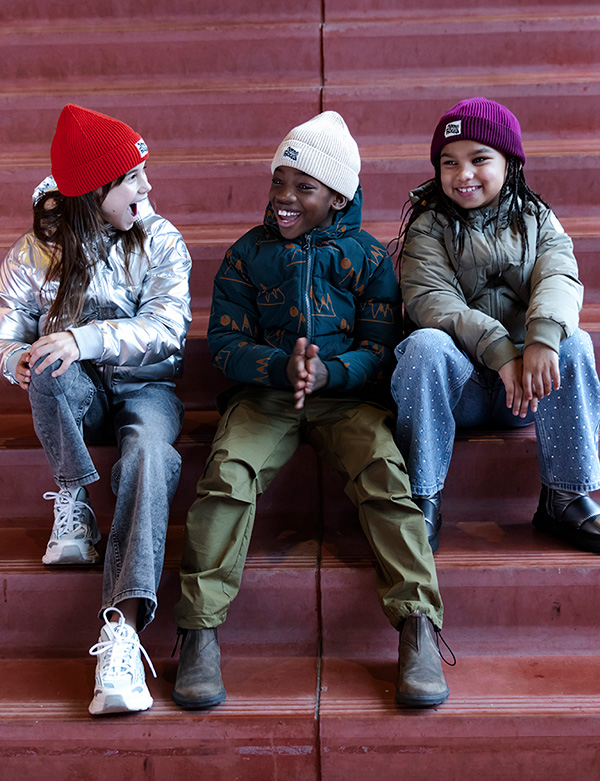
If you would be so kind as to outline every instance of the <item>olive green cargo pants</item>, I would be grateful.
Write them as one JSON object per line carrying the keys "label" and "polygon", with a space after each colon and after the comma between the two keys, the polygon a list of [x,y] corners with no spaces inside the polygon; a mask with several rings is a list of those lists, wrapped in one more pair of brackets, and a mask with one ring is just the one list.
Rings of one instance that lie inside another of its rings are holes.
{"label": "olive green cargo pants", "polygon": [[433,557],[420,510],[412,503],[410,486],[402,458],[393,439],[394,416],[387,410],[346,395],[309,395],[302,410],[294,409],[292,392],[252,387],[237,394],[221,419],[204,472],[197,486],[197,498],[188,513],[180,574],[182,595],[174,610],[179,627],[190,629],[216,627],[225,621],[229,604],[238,593],[255,517],[256,500],[295,451],[302,437],[309,441],[319,455],[345,478],[345,491],[358,509],[360,523],[375,555],[378,595],[384,612],[393,626],[418,608],[441,629],[443,612]]}

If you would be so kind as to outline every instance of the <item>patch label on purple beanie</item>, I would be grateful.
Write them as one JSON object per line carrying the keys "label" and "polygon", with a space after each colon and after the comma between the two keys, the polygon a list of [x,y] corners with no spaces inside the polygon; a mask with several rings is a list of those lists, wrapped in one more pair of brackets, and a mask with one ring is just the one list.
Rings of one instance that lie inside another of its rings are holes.
{"label": "patch label on purple beanie", "polygon": [[143,158],[148,152],[148,148],[146,144],[143,139],[139,139],[135,144],[136,148],[137,148],[141,158]]}
{"label": "patch label on purple beanie", "polygon": [[453,136],[457,136],[461,134],[461,130],[462,120],[455,120],[447,124],[444,133],[444,137],[447,138]]}

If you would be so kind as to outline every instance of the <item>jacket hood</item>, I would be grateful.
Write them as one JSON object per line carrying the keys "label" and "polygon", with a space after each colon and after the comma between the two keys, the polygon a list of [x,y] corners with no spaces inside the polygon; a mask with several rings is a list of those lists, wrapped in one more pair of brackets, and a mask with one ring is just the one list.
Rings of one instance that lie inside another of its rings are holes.
{"label": "jacket hood", "polygon": [[[309,233],[318,241],[339,238],[361,229],[362,215],[362,204],[363,198],[362,189],[359,185],[354,197],[342,211],[336,213],[332,225],[326,228],[315,227]],[[282,238],[272,206],[270,201],[266,209],[263,222],[266,227]],[[292,241],[301,243],[302,237],[307,234],[303,234]]]}

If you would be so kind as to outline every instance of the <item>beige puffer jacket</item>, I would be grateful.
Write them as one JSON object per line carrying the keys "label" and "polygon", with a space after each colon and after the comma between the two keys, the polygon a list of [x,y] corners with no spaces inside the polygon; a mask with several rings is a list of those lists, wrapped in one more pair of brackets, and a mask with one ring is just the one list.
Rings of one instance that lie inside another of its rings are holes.
{"label": "beige puffer jacket", "polygon": [[[409,229],[403,251],[401,286],[406,312],[411,321],[419,328],[432,327],[446,331],[472,360],[496,371],[510,361],[520,356],[523,348],[534,342],[543,343],[557,352],[561,341],[571,335],[577,327],[583,296],[583,286],[579,280],[572,242],[551,210],[542,207],[538,222],[533,204],[529,203],[523,209],[528,238],[528,251],[525,263],[521,263],[521,240],[515,226],[503,226],[502,213],[496,230],[495,209],[477,209],[470,213],[471,241],[467,235],[462,256],[458,263],[452,247],[452,224],[431,210],[422,214]],[[410,197],[419,198],[418,189]]]}

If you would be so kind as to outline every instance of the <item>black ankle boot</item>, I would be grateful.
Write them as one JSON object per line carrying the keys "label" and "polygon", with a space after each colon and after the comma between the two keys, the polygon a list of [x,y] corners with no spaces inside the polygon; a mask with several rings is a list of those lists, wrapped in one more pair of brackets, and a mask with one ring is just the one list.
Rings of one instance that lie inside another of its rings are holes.
{"label": "black ankle boot", "polygon": [[216,629],[203,629],[179,630],[183,637],[176,680],[172,695],[174,702],[184,709],[203,709],[219,704],[225,700],[226,694],[221,677],[220,662],[220,651]]}
{"label": "black ankle boot", "polygon": [[587,495],[570,494],[565,492],[542,486],[538,507],[532,521],[534,526],[539,530],[565,540],[578,548],[589,552],[600,553],[600,506]]}
{"label": "black ankle boot", "polygon": [[441,510],[442,496],[442,492],[440,491],[431,496],[414,496],[413,501],[419,508],[423,512],[429,543],[433,553],[437,551],[439,544],[439,533],[442,523]]}
{"label": "black ankle boot", "polygon": [[446,701],[449,695],[449,689],[442,670],[440,653],[434,638],[434,629],[431,620],[419,611],[415,611],[403,621],[399,628],[400,633],[398,667],[398,679],[395,696],[396,703],[401,706],[426,707],[440,704]]}

